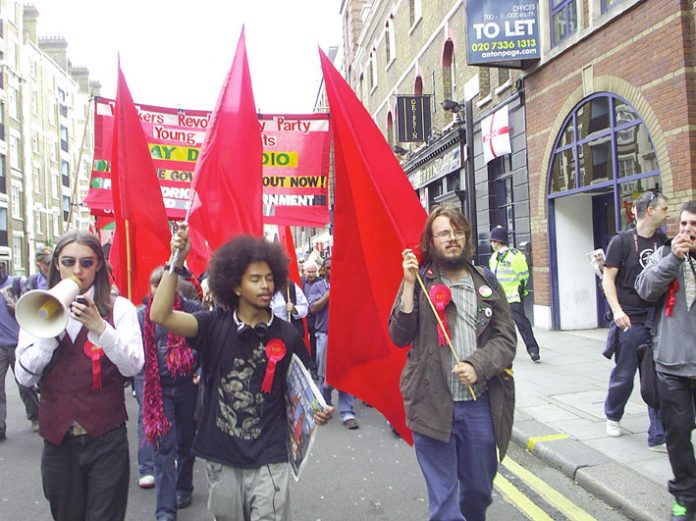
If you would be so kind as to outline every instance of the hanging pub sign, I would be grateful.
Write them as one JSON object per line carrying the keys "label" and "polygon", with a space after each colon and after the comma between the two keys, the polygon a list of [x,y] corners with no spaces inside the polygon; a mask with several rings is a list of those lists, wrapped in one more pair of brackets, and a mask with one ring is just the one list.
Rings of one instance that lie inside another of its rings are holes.
{"label": "hanging pub sign", "polygon": [[466,5],[467,31],[467,61],[469,65],[489,65],[512,68],[523,68],[526,60],[541,59],[541,50],[538,26],[538,0],[467,0]]}
{"label": "hanging pub sign", "polygon": [[398,142],[425,142],[430,135],[431,131],[431,104],[429,95],[421,96],[397,96]]}

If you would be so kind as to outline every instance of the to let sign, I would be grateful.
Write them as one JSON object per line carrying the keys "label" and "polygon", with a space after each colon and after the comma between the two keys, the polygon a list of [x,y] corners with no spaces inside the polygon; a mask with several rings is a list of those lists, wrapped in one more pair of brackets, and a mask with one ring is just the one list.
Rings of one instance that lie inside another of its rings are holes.
{"label": "to let sign", "polygon": [[398,142],[425,142],[430,135],[431,128],[430,95],[423,96],[397,96]]}
{"label": "to let sign", "polygon": [[541,58],[541,52],[538,31],[538,0],[468,0],[466,6],[467,28],[467,64],[487,64],[504,62],[509,67],[521,66],[521,61]]}

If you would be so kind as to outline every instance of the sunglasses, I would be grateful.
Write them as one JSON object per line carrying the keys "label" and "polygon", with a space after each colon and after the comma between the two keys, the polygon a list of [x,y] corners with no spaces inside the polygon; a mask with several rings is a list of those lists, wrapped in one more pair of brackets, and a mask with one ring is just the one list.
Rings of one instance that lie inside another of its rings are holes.
{"label": "sunglasses", "polygon": [[73,267],[77,261],[82,268],[89,268],[93,266],[96,262],[96,260],[91,258],[82,258],[78,260],[71,257],[63,257],[59,262],[65,267]]}

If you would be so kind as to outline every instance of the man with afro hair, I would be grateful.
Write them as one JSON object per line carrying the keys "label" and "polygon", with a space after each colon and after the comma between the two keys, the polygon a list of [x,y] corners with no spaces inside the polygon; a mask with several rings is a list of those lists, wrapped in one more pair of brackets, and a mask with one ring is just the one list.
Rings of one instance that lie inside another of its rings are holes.
{"label": "man with afro hair", "polygon": [[[187,227],[181,226],[171,241],[172,254],[178,251],[172,274],[166,271],[155,294],[150,315],[152,320],[177,335],[188,337],[189,344],[200,354],[206,386],[204,403],[193,449],[196,455],[206,460],[206,471],[210,485],[208,506],[217,521],[261,519],[290,520],[289,483],[290,472],[286,442],[287,421],[285,398],[287,385],[285,377],[292,354],[296,355],[309,367],[308,352],[292,324],[273,318],[270,305],[276,287],[284,287],[288,276],[288,259],[281,246],[259,238],[240,236],[223,245],[213,254],[208,267],[210,289],[218,307],[211,311],[202,311],[192,314],[172,309],[176,287],[177,272],[182,270],[184,261],[190,249]],[[315,414],[315,420],[320,425],[329,420],[333,408]]]}

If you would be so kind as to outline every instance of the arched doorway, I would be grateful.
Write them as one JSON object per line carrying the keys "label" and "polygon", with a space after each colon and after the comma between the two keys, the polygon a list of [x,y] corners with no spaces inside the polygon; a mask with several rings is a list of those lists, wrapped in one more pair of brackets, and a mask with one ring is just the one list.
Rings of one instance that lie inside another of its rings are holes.
{"label": "arched doorway", "polygon": [[596,277],[586,254],[597,248],[606,249],[609,240],[617,231],[631,225],[630,209],[633,199],[646,190],[661,190],[661,178],[655,148],[647,127],[638,111],[626,100],[612,93],[598,92],[584,99],[575,106],[564,122],[556,139],[549,165],[547,188],[549,253],[552,301],[552,329],[584,329],[604,326],[605,302]]}

